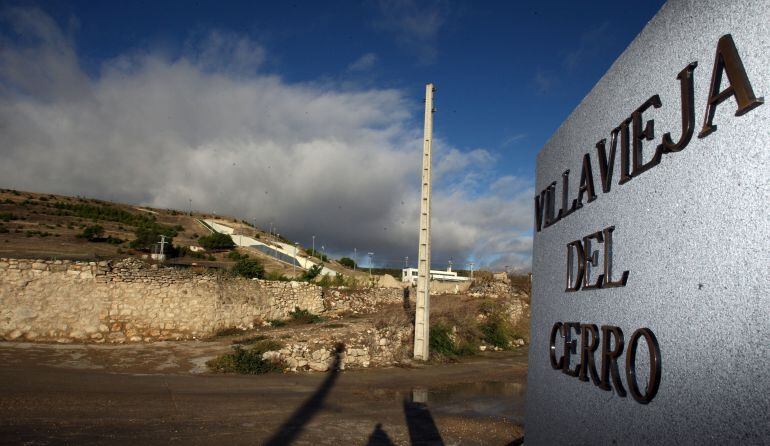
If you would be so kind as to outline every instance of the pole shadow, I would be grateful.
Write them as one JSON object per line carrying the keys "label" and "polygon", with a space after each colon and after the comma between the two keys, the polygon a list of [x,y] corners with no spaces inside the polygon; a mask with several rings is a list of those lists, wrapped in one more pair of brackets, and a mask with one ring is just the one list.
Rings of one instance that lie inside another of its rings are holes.
{"label": "pole shadow", "polygon": [[404,413],[409,431],[410,443],[413,446],[443,446],[444,442],[432,416],[429,409],[425,403],[411,401],[407,398],[404,398],[403,407],[404,405]]}
{"label": "pole shadow", "polygon": [[311,397],[291,415],[287,421],[263,444],[266,446],[279,446],[288,445],[301,433],[305,426],[323,407],[323,403],[331,389],[334,385],[339,375],[339,368],[341,361],[341,354],[345,349],[345,345],[340,343],[335,346],[335,357],[329,374]]}

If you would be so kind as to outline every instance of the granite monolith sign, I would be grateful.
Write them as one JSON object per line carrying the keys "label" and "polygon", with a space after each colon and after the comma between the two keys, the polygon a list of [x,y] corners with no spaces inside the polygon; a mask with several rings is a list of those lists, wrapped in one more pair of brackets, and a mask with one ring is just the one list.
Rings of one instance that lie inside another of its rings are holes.
{"label": "granite monolith sign", "polygon": [[525,430],[526,444],[767,444],[770,440],[770,267],[770,106],[763,97],[770,94],[770,1],[668,1],[634,40],[544,146],[537,159],[534,231],[532,318]]}

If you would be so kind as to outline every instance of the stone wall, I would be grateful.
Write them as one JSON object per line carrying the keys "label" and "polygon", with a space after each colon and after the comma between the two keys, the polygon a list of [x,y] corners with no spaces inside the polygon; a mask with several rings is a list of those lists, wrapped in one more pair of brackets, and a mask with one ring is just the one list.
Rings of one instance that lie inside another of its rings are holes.
{"label": "stone wall", "polygon": [[384,304],[403,303],[404,293],[401,289],[372,288],[353,290],[341,288],[324,290],[320,287],[309,283],[254,280],[173,268],[162,268],[131,258],[116,263],[30,260],[2,258],[0,262],[0,338],[11,340],[28,340],[70,342],[108,342],[112,343],[201,338],[228,327],[249,328],[263,321],[287,318],[296,307],[315,313],[371,313]]}
{"label": "stone wall", "polygon": [[339,314],[349,312],[355,314],[366,314],[376,312],[382,305],[397,304],[404,304],[407,295],[409,294],[402,288],[377,288],[349,289],[342,287],[325,290],[323,302],[326,311]]}
{"label": "stone wall", "polygon": [[343,336],[336,336],[330,335],[300,342],[292,342],[277,351],[270,351],[263,354],[263,358],[273,360],[280,360],[285,366],[288,371],[326,371],[335,364],[336,346],[343,343],[344,348],[339,354],[339,369],[389,366],[405,362],[409,358],[413,330],[411,326],[396,326],[394,327],[368,327],[356,333],[348,333]]}
{"label": "stone wall", "polygon": [[226,327],[249,327],[262,320],[286,318],[296,306],[318,314],[324,310],[321,287],[299,282],[272,282],[151,266],[134,259],[127,259],[114,265],[108,262],[83,262],[0,259],[0,337],[7,339],[104,342],[147,341],[204,337]]}

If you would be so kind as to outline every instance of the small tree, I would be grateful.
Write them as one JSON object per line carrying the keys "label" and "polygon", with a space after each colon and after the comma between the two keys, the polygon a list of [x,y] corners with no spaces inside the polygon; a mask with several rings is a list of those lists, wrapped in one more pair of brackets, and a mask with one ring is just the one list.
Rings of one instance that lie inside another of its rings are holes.
{"label": "small tree", "polygon": [[208,250],[221,250],[232,249],[235,245],[230,235],[221,233],[212,233],[212,234],[198,238],[198,243],[204,248]]}
{"label": "small tree", "polygon": [[342,257],[339,261],[340,264],[348,268],[353,269],[357,266],[354,260],[350,258],[346,257]]}
{"label": "small tree", "polygon": [[85,228],[82,233],[77,235],[78,238],[84,238],[89,241],[93,241],[102,238],[105,232],[103,227],[99,225],[93,225]]}
{"label": "small tree", "polygon": [[243,258],[238,260],[231,270],[232,274],[248,278],[264,278],[264,267],[257,259]]}

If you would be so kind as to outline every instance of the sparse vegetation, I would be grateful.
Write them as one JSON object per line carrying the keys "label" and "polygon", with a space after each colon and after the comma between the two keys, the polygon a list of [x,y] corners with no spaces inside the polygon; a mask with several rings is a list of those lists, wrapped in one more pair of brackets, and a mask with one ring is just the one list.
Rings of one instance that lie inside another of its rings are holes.
{"label": "sparse vegetation", "polygon": [[298,324],[311,324],[321,322],[323,321],[323,318],[305,309],[300,309],[299,307],[295,307],[295,310],[289,313],[292,322]]}
{"label": "sparse vegetation", "polygon": [[216,337],[223,337],[236,335],[241,334],[245,331],[241,329],[236,327],[227,327],[217,331],[215,334]]}
{"label": "sparse vegetation", "polygon": [[0,213],[0,221],[8,222],[14,220],[18,220],[19,218],[13,214],[9,212],[2,212],[4,213]]}
{"label": "sparse vegetation", "polygon": [[239,339],[233,340],[233,344],[249,345],[257,343],[258,341],[262,341],[270,338],[264,335],[259,334],[250,337]]}
{"label": "sparse vegetation", "polygon": [[324,262],[328,262],[328,256],[311,248],[311,249],[307,250],[306,248],[305,252],[308,257],[314,257]]}
{"label": "sparse vegetation", "polygon": [[258,374],[281,371],[284,368],[281,362],[262,358],[265,352],[279,350],[283,346],[276,341],[268,340],[261,340],[256,342],[249,348],[245,348],[239,344],[233,346],[233,352],[224,354],[207,362],[207,366],[213,371],[223,373]]}
{"label": "sparse vegetation", "polygon": [[265,277],[266,280],[275,281],[291,281],[292,279],[284,275],[279,272],[274,271],[274,272],[267,273]]}
{"label": "sparse vegetation", "polygon": [[338,272],[335,276],[331,276],[326,273],[321,279],[316,282],[318,286],[325,287],[340,287],[357,288],[360,284],[353,278],[348,277]]}
{"label": "sparse vegetation", "polygon": [[46,231],[32,230],[27,230],[25,233],[26,237],[30,238],[36,236],[38,236],[44,238],[50,236],[54,235],[53,234]]}
{"label": "sparse vegetation", "polygon": [[[444,309],[431,318],[431,327],[430,342],[431,354],[438,360],[450,360],[456,357],[475,354],[482,344],[506,350],[512,348],[514,339],[527,337],[522,327],[514,326],[510,319],[505,301],[484,300],[480,302],[466,301],[459,301]],[[527,325],[525,320],[522,324]]]}

